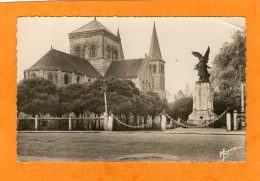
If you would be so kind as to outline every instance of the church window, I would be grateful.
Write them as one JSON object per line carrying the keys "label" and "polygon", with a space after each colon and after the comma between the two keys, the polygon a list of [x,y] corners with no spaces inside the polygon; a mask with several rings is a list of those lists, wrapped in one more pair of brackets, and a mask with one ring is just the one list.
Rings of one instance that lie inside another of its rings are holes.
{"label": "church window", "polygon": [[153,72],[156,73],[156,65],[153,65]]}
{"label": "church window", "polygon": [[90,49],[90,58],[95,58],[96,56],[96,48],[93,44]]}
{"label": "church window", "polygon": [[78,45],[75,49],[75,56],[76,56],[80,57],[80,47]]}
{"label": "church window", "polygon": [[80,76],[77,76],[77,83],[81,82],[80,81]]}
{"label": "church window", "polygon": [[164,65],[161,65],[161,73],[164,73]]}
{"label": "church window", "polygon": [[111,49],[111,59],[114,60],[114,51],[115,50]]}
{"label": "church window", "polygon": [[152,65],[148,66],[150,67],[150,72],[152,72]]}
{"label": "church window", "polygon": [[88,47],[86,45],[83,50],[83,55],[85,59],[88,58],[89,58],[89,56]]}
{"label": "church window", "polygon": [[115,60],[118,60],[118,53],[116,49],[115,52]]}
{"label": "church window", "polygon": [[64,77],[64,84],[67,85],[68,83],[68,79],[69,79],[67,74],[65,74]]}
{"label": "church window", "polygon": [[52,82],[53,82],[53,74],[48,74],[48,80]]}
{"label": "church window", "polygon": [[151,87],[151,83],[149,83],[149,90],[151,91],[152,90]]}
{"label": "church window", "polygon": [[91,78],[88,78],[88,82],[91,82]]}
{"label": "church window", "polygon": [[109,45],[107,48],[107,58],[110,59],[111,55],[111,51]]}
{"label": "church window", "polygon": [[36,78],[36,74],[34,73],[32,73],[31,76],[32,78]]}

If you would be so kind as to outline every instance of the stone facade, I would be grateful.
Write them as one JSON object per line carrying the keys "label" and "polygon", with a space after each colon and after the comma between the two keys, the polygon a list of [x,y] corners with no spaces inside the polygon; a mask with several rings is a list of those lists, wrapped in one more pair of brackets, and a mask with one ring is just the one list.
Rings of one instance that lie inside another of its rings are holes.
{"label": "stone facade", "polygon": [[166,98],[165,83],[165,70],[164,66],[165,62],[161,60],[150,60],[149,63],[149,68],[153,78],[154,86],[154,91],[159,94],[161,98]]}
{"label": "stone facade", "polygon": [[214,112],[213,103],[213,93],[211,88],[210,83],[203,83],[197,82],[195,85],[195,87],[193,99],[193,112],[189,115],[188,122],[188,123],[196,125],[200,125],[205,124],[217,118],[217,116]]}
{"label": "stone facade", "polygon": [[36,78],[37,77],[46,79],[52,82],[60,88],[61,87],[74,83],[89,83],[95,80],[97,78],[95,77],[87,77],[86,75],[82,75],[71,72],[66,72],[58,70],[59,71],[53,70],[54,71],[38,70],[26,70],[24,73],[24,79]]}
{"label": "stone facade", "polygon": [[122,50],[121,41],[120,37],[118,37],[105,31],[99,31],[95,32],[89,32],[75,33],[71,33],[69,34],[70,46],[70,54],[81,58],[86,59],[97,69],[100,74],[104,76],[105,73],[109,66],[112,61],[121,60],[125,59],[124,58],[123,52]]}

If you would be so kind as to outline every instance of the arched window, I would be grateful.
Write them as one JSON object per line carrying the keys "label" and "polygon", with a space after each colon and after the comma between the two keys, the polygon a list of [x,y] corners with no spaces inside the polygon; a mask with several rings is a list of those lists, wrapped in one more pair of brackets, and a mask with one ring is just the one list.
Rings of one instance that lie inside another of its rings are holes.
{"label": "arched window", "polygon": [[37,77],[35,73],[32,73],[31,76],[32,78],[36,78]]}
{"label": "arched window", "polygon": [[91,78],[88,78],[88,82],[91,82]]}
{"label": "arched window", "polygon": [[80,81],[80,76],[77,76],[77,83],[81,82]]}
{"label": "arched window", "polygon": [[78,47],[75,47],[75,56],[81,57],[80,56],[80,46],[76,46]]}
{"label": "arched window", "polygon": [[64,84],[67,85],[68,83],[68,75],[66,73],[64,76]]}
{"label": "arched window", "polygon": [[114,60],[114,49],[111,49],[111,59]]}
{"label": "arched window", "polygon": [[87,46],[85,46],[83,50],[83,58],[86,58],[84,59],[89,58],[89,50]]}
{"label": "arched window", "polygon": [[95,51],[96,48],[93,44],[90,49],[90,58],[95,58],[96,56],[96,49]]}
{"label": "arched window", "polygon": [[109,45],[107,48],[107,58],[110,59],[111,55],[111,51]]}
{"label": "arched window", "polygon": [[156,73],[156,65],[153,65],[153,72]]}
{"label": "arched window", "polygon": [[150,72],[152,72],[152,65],[148,66],[150,67]]}
{"label": "arched window", "polygon": [[161,73],[164,73],[164,65],[161,65]]}
{"label": "arched window", "polygon": [[115,52],[115,60],[118,60],[118,53],[116,49]]}
{"label": "arched window", "polygon": [[52,82],[53,82],[53,74],[48,74],[48,80]]}

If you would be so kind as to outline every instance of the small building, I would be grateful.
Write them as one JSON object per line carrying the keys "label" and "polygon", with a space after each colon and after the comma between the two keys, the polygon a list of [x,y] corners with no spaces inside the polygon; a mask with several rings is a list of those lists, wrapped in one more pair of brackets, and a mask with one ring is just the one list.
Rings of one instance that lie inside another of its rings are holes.
{"label": "small building", "polygon": [[158,39],[155,25],[154,23],[149,54],[143,58],[125,60],[119,31],[118,29],[117,35],[114,34],[99,22],[96,19],[74,31],[68,34],[70,43],[70,54],[65,53],[51,48],[44,56],[28,69],[24,71],[24,79],[27,79],[37,77],[41,77],[50,80],[59,87],[74,83],[81,83],[92,82],[97,78],[102,76],[105,77],[111,77],[130,80],[135,83],[136,87],[140,89],[140,91],[145,92],[150,91],[158,93],[162,99],[166,99],[165,82],[165,77],[164,66],[165,62],[162,58]]}

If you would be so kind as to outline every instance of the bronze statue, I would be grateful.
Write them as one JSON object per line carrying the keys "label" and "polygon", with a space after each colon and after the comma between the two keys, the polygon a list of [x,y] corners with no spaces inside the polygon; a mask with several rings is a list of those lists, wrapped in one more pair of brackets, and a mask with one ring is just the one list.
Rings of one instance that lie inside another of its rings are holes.
{"label": "bronze statue", "polygon": [[198,58],[199,58],[199,63],[195,65],[195,70],[198,70],[199,81],[197,82],[209,82],[209,80],[210,74],[209,74],[207,69],[210,68],[212,68],[207,65],[208,62],[210,49],[209,46],[206,52],[203,57],[200,53],[196,52],[192,52],[192,54]]}

